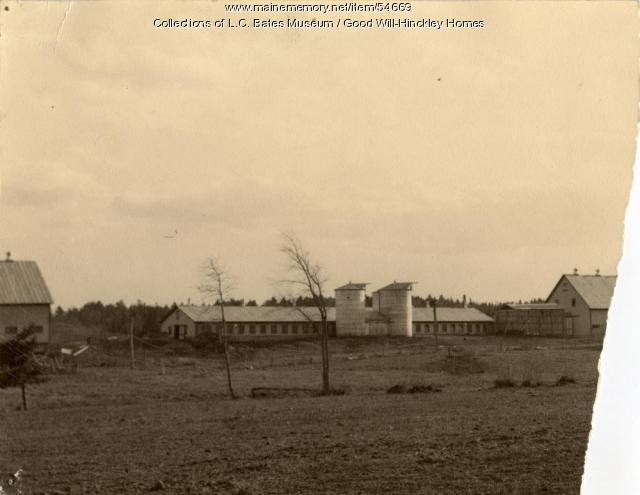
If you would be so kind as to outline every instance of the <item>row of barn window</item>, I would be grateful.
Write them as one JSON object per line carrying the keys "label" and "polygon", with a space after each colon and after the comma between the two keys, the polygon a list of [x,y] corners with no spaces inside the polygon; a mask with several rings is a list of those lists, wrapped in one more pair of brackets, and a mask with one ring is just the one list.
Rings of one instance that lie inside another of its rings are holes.
{"label": "row of barn window", "polygon": [[435,334],[435,325],[438,325],[438,334],[483,334],[488,328],[487,324],[481,323],[446,323],[413,323],[413,334]]}
{"label": "row of barn window", "polygon": [[[284,324],[252,323],[248,324],[244,323],[227,323],[227,331],[229,335],[307,335],[315,333],[311,323],[288,323]],[[439,334],[483,334],[488,329],[487,324],[481,323],[437,323]],[[199,323],[196,327],[196,334],[210,332],[222,333],[222,323]],[[436,323],[413,323],[413,334],[431,334],[435,333],[435,327]],[[330,333],[335,330],[335,323],[331,322],[329,326]]]}
{"label": "row of barn window", "polygon": [[[276,335],[278,334],[283,335],[309,335],[315,333],[312,323],[302,323],[272,324],[266,323],[227,323],[227,335]],[[215,332],[219,334],[222,332],[222,323],[200,323],[196,325],[196,334],[211,332]],[[330,333],[335,330],[335,323],[332,322],[328,324]]]}

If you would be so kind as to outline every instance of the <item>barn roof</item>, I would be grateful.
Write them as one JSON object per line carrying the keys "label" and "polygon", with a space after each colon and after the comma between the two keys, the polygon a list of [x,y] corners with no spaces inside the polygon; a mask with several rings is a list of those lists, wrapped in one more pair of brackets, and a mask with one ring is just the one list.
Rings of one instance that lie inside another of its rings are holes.
{"label": "barn roof", "polygon": [[[452,308],[438,307],[436,313],[438,321],[447,322],[494,322],[493,318],[482,312],[476,308]],[[413,322],[434,322],[434,308],[413,307]]]}
{"label": "barn roof", "polygon": [[[302,314],[301,310],[315,321],[320,321],[318,309],[311,307],[276,307],[254,306],[225,306],[225,319],[229,322],[247,323],[252,322],[305,322],[309,319]],[[447,322],[490,322],[494,321],[491,317],[475,308],[439,308],[437,310],[438,321]],[[195,322],[212,322],[221,320],[220,306],[200,305],[184,305],[179,307],[187,316]],[[417,322],[433,322],[433,308],[414,307],[412,321]],[[366,307],[366,321],[386,320],[389,318],[376,312]],[[335,321],[335,308],[327,308],[327,321]]]}
{"label": "barn roof", "polygon": [[514,303],[506,303],[499,308],[502,309],[525,310],[544,310],[563,309],[556,303],[522,303],[518,304]]}
{"label": "barn roof", "polygon": [[395,282],[394,280],[394,282],[390,284],[379,289],[378,290],[377,292],[385,290],[412,290],[412,288],[415,283],[416,282]]}
{"label": "barn roof", "polygon": [[[617,276],[591,275],[565,274],[560,280],[553,289],[552,294],[556,289],[563,279],[566,279],[574,288],[582,298],[590,309],[608,309],[612,298]],[[550,295],[547,301],[552,297]]]}
{"label": "barn roof", "polygon": [[369,284],[365,283],[355,283],[349,282],[349,283],[335,289],[336,290],[365,290],[367,285]]}
{"label": "barn roof", "polygon": [[[314,321],[321,321],[319,311],[315,307],[279,307],[257,306],[225,306],[225,320],[231,322],[307,322],[309,317]],[[195,322],[209,322],[221,320],[221,310],[220,306],[187,305],[179,307],[187,316]],[[327,321],[335,321],[335,308],[327,308]]]}
{"label": "barn roof", "polygon": [[52,304],[53,300],[47,286],[35,261],[18,261],[8,260],[6,261],[0,261],[0,304]]}

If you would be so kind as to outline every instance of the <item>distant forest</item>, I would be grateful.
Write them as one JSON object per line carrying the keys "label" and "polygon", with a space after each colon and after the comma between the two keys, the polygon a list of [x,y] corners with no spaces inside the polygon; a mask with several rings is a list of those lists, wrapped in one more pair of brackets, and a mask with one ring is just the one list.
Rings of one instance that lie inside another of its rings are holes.
{"label": "distant forest", "polygon": [[[140,301],[128,306],[122,301],[106,304],[98,301],[85,303],[81,308],[73,307],[65,310],[58,306],[53,314],[54,324],[62,324],[97,328],[108,334],[116,334],[128,332],[133,317],[135,331],[136,335],[152,335],[159,332],[160,324],[164,317],[179,304],[175,303],[169,306],[150,305]],[[428,301],[437,303],[437,307],[463,307],[463,301],[441,295],[437,297],[429,295],[425,298],[413,295],[412,300],[414,307],[425,307]],[[493,303],[469,301],[468,305],[477,309],[491,316],[495,315],[496,309],[503,303]],[[295,305],[291,299],[271,297],[263,302],[261,306],[276,306],[285,307]],[[259,306],[255,300],[231,299],[224,303],[230,306]],[[314,306],[313,300],[308,297],[298,297],[295,301],[296,306],[309,307]],[[327,306],[331,307],[335,306],[335,298],[329,296],[326,300]],[[372,302],[371,296],[366,296],[365,305],[371,308]],[[541,298],[527,302],[544,302]]]}

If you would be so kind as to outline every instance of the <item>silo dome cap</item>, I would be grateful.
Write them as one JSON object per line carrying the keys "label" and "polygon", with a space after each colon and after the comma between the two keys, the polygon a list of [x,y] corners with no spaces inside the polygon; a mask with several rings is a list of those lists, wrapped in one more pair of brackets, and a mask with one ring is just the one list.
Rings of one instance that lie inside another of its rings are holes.
{"label": "silo dome cap", "polygon": [[412,290],[412,286],[417,282],[395,282],[394,280],[394,282],[378,290],[378,291],[393,290]]}
{"label": "silo dome cap", "polygon": [[335,289],[336,290],[365,290],[368,283],[355,283],[349,282],[349,283]]}

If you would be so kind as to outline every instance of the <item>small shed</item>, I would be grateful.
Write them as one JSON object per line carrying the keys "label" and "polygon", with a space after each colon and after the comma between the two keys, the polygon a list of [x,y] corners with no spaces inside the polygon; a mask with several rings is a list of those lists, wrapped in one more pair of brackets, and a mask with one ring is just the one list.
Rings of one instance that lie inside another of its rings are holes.
{"label": "small shed", "polygon": [[496,333],[545,336],[571,336],[571,325],[567,324],[564,309],[559,305],[555,303],[540,303],[518,304],[508,303],[499,307],[496,313]]}

